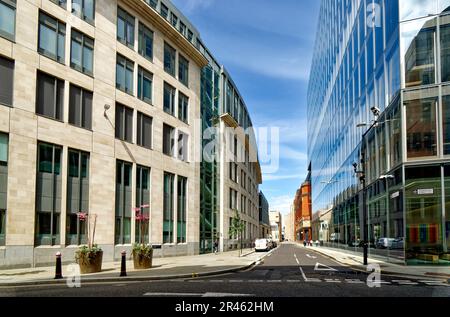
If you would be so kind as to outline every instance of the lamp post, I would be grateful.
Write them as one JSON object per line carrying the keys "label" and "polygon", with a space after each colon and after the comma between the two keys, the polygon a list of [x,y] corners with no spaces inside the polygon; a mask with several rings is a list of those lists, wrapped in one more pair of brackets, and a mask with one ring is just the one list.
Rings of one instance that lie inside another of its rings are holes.
{"label": "lamp post", "polygon": [[[367,130],[362,136],[362,142],[361,159],[360,163],[363,169],[358,170],[358,164],[356,163],[353,164],[355,174],[359,176],[360,181],[363,187],[363,253],[364,265],[368,265],[368,246],[369,242],[368,239],[367,216],[367,199],[366,176],[365,165],[366,161],[365,154],[365,150],[363,150],[365,143],[366,137],[372,129],[372,128],[377,127],[379,123],[378,120],[381,113],[380,109],[374,106],[371,110],[375,118],[370,126]],[[365,127],[369,125],[365,123],[357,124],[357,128]]]}

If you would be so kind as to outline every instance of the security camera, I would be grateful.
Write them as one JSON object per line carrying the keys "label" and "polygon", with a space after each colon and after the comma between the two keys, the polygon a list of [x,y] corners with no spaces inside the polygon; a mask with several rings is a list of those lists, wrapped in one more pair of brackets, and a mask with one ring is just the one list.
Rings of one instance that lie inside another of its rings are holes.
{"label": "security camera", "polygon": [[378,107],[374,106],[371,108],[371,110],[374,115],[375,116],[379,116],[381,113],[381,111]]}

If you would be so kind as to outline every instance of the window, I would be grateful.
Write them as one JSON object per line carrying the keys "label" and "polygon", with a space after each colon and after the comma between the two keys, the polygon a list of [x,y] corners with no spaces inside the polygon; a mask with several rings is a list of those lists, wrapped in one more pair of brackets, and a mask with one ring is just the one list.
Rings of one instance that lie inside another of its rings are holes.
{"label": "window", "polygon": [[56,245],[60,243],[60,224],[62,180],[61,179],[61,165],[62,147],[44,143],[38,143],[38,163],[36,183],[36,228],[35,245]]}
{"label": "window", "polygon": [[69,112],[69,123],[79,127],[91,130],[92,126],[92,107],[93,93],[71,84],[70,87]]}
{"label": "window", "polygon": [[127,107],[123,105],[116,103],[115,124],[115,138],[132,143],[132,138],[133,116],[133,109]]}
{"label": "window", "polygon": [[46,74],[38,71],[37,78],[37,96],[36,113],[47,117],[62,121],[63,119],[64,86],[64,81]]}
{"label": "window", "polygon": [[237,210],[237,191],[234,190],[230,188],[229,204],[229,208],[233,210]]}
{"label": "window", "polygon": [[174,205],[174,181],[175,175],[164,172],[164,188],[163,211],[164,209],[163,216],[163,243],[173,243],[174,241],[173,237]]}
{"label": "window", "polygon": [[87,153],[75,150],[69,149],[68,154],[68,168],[67,191],[67,214],[66,245],[78,245],[87,243],[86,224],[79,220],[77,213],[82,212],[88,214],[89,212],[89,154]]}
{"label": "window", "polygon": [[133,89],[134,67],[134,63],[121,55],[117,55],[116,72],[116,88],[125,92],[129,94],[133,94]]}
{"label": "window", "polygon": [[140,67],[138,69],[138,98],[147,103],[152,104],[152,89],[153,75],[144,69]]}
{"label": "window", "polygon": [[149,60],[152,60],[153,56],[153,32],[144,25],[141,23],[139,23],[139,30],[138,47],[138,53]]}
{"label": "window", "polygon": [[178,118],[182,121],[188,124],[189,98],[183,94],[179,92],[178,97]]}
{"label": "window", "polygon": [[134,34],[135,22],[135,18],[119,7],[118,9],[117,26],[117,37],[118,41],[130,47],[130,48],[134,48]]}
{"label": "window", "polygon": [[116,197],[115,201],[116,205],[115,210],[115,244],[127,244],[131,243],[131,222],[132,200],[131,201],[132,193],[131,181],[132,175],[132,164],[130,163],[118,160],[116,164]]}
{"label": "window", "polygon": [[16,0],[0,0],[0,36],[4,37],[7,39],[14,41],[15,39],[15,31],[16,9]]}
{"label": "window", "polygon": [[181,21],[180,22],[179,27],[179,31],[182,35],[186,37],[186,32],[187,28],[185,24]]}
{"label": "window", "polygon": [[136,212],[135,233],[135,242],[143,244],[149,242],[149,233],[150,201],[150,168],[145,167],[137,165],[136,182],[136,207],[139,210]]}
{"label": "window", "polygon": [[66,9],[67,5],[67,0],[51,0],[51,2],[52,2],[62,7],[62,8]]}
{"label": "window", "polygon": [[403,42],[403,54],[405,69],[405,87],[410,87],[422,85],[435,84],[435,43],[436,23],[435,19],[426,22],[422,20],[405,23],[402,25],[401,38]]}
{"label": "window", "polygon": [[188,161],[188,135],[180,132],[178,134],[178,158],[183,161],[186,162]]}
{"label": "window", "polygon": [[168,18],[169,10],[167,6],[161,2],[160,11],[161,16],[162,16],[166,19]]}
{"label": "window", "polygon": [[165,42],[164,49],[164,69],[165,71],[173,76],[175,76],[175,68],[176,50],[166,43]]}
{"label": "window", "polygon": [[7,198],[8,169],[8,137],[6,134],[0,133],[0,246],[5,246],[6,222]]}
{"label": "window", "polygon": [[65,58],[65,37],[66,29],[65,24],[52,17],[40,12],[39,19],[39,42],[38,51],[45,56],[64,64]]}
{"label": "window", "polygon": [[158,2],[157,0],[146,0],[146,1],[152,8],[156,9]]}
{"label": "window", "polygon": [[444,155],[450,155],[450,96],[448,95],[442,97],[442,113],[443,139]]}
{"label": "window", "polygon": [[172,127],[165,124],[163,126],[163,152],[164,154],[172,157],[174,156],[175,136],[175,129]]}
{"label": "window", "polygon": [[406,111],[407,143],[408,158],[412,158],[433,156],[437,155],[436,117],[436,108],[437,102],[436,98],[427,98],[418,100],[405,101]]}
{"label": "window", "polygon": [[152,118],[145,115],[139,112],[138,111],[137,118],[137,144],[148,149],[152,149]]}
{"label": "window", "polygon": [[94,40],[72,28],[71,35],[71,67],[79,71],[91,76],[93,75],[93,60],[94,44]]}
{"label": "window", "polygon": [[178,198],[177,211],[177,223],[178,221],[177,230],[177,243],[186,243],[186,224],[187,216],[186,218],[187,206],[187,178],[179,176],[177,178],[178,193],[177,191]]}
{"label": "window", "polygon": [[171,23],[176,29],[178,22],[178,18],[173,12],[170,14],[171,18]]}
{"label": "window", "polygon": [[234,162],[230,162],[230,180],[234,181],[232,182],[237,182],[237,173],[238,167],[236,163]]}
{"label": "window", "polygon": [[446,82],[450,81],[450,24],[444,24],[446,25],[441,25],[440,29],[441,55],[441,70],[442,82]]}
{"label": "window", "polygon": [[9,106],[13,106],[13,93],[14,71],[14,61],[0,57],[0,104]]}
{"label": "window", "polygon": [[72,0],[72,13],[89,23],[93,24],[95,19],[95,0]]}
{"label": "window", "polygon": [[185,85],[187,88],[189,85],[189,64],[188,60],[183,57],[184,56],[179,55],[179,70],[178,77],[179,81]]}
{"label": "window", "polygon": [[166,83],[164,83],[164,110],[165,112],[174,116],[175,114],[175,92],[176,92],[175,88]]}
{"label": "window", "polygon": [[188,30],[188,37],[187,37],[190,42],[194,41],[193,40],[193,32],[190,30]]}

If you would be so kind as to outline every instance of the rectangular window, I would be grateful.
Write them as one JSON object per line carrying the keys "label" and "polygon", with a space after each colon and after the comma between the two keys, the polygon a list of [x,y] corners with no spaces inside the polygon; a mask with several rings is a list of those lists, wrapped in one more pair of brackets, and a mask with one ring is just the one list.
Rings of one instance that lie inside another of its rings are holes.
{"label": "rectangular window", "polygon": [[188,30],[188,37],[187,35],[188,41],[192,42],[193,40],[193,32],[190,30]]}
{"label": "rectangular window", "polygon": [[183,57],[184,56],[179,55],[179,70],[178,77],[179,81],[185,85],[187,87],[189,87],[189,64],[188,60]]}
{"label": "rectangular window", "polygon": [[172,11],[170,15],[171,17],[171,23],[176,29],[178,22],[178,18]]}
{"label": "rectangular window", "polygon": [[125,92],[132,95],[133,93],[134,66],[135,63],[120,55],[117,55],[116,70],[116,88]]}
{"label": "rectangular window", "polygon": [[165,71],[173,76],[175,76],[175,66],[176,54],[176,50],[166,43],[164,45],[164,69]]}
{"label": "rectangular window", "polygon": [[174,180],[175,176],[172,174],[164,172],[164,186],[163,215],[163,243],[173,243],[174,241],[173,233],[174,219]]}
{"label": "rectangular window", "polygon": [[186,37],[186,32],[187,28],[185,24],[181,21],[180,22],[179,27],[179,31],[182,35]]}
{"label": "rectangular window", "polygon": [[138,165],[136,173],[136,205],[137,211],[136,211],[135,234],[135,242],[138,243],[144,244],[149,242],[150,208],[150,168],[144,167]]}
{"label": "rectangular window", "polygon": [[135,22],[135,18],[124,10],[118,7],[117,18],[117,37],[118,41],[130,47],[130,48],[134,48],[134,34]]}
{"label": "rectangular window", "polygon": [[148,149],[152,149],[152,118],[143,114],[139,112],[137,114],[137,144]]}
{"label": "rectangular window", "polygon": [[442,113],[443,137],[443,141],[444,155],[450,155],[450,96],[447,95],[442,97]]}
{"label": "rectangular window", "polygon": [[141,67],[139,67],[138,70],[138,98],[147,103],[152,104],[152,92],[153,74],[152,74]]}
{"label": "rectangular window", "polygon": [[164,102],[163,100],[164,111],[169,114],[173,116],[175,115],[175,97],[176,89],[168,84],[164,82]]}
{"label": "rectangular window", "polygon": [[94,24],[95,16],[95,0],[72,0],[72,13],[82,19],[91,24]]}
{"label": "rectangular window", "polygon": [[146,1],[152,8],[156,9],[158,2],[157,0],[146,0]]}
{"label": "rectangular window", "polygon": [[6,222],[7,198],[8,169],[8,135],[0,133],[0,246],[5,246]]}
{"label": "rectangular window", "polygon": [[62,147],[50,144],[42,143],[38,143],[38,163],[36,183],[36,214],[35,245],[56,245],[60,243],[60,224],[61,202],[61,192],[62,188],[61,171]]}
{"label": "rectangular window", "polygon": [[186,225],[187,219],[186,215],[187,211],[187,178],[179,176],[177,178],[178,193],[177,191],[178,198],[177,213],[177,223],[178,221],[177,230],[177,243],[186,243]]}
{"label": "rectangular window", "polygon": [[152,60],[153,56],[153,33],[151,30],[141,23],[139,23],[139,30],[138,47],[138,53],[149,60]]}
{"label": "rectangular window", "polygon": [[[446,82],[450,81],[450,24],[444,24],[440,26],[440,32],[441,54],[441,74],[442,82]],[[447,17],[446,20],[448,19]]]}
{"label": "rectangular window", "polygon": [[237,210],[237,191],[234,190],[230,188],[229,206],[231,210]]}
{"label": "rectangular window", "polygon": [[67,8],[67,0],[49,0],[52,2],[56,4],[65,9]]}
{"label": "rectangular window", "polygon": [[183,161],[186,162],[188,162],[188,135],[180,132],[178,134],[178,158]]}
{"label": "rectangular window", "polygon": [[131,143],[133,142],[132,138],[133,124],[133,109],[127,107],[123,105],[116,103],[115,122],[115,138]]}
{"label": "rectangular window", "polygon": [[188,123],[188,119],[189,103],[189,98],[180,92],[178,94],[178,118],[182,121],[186,123]]}
{"label": "rectangular window", "polygon": [[116,196],[115,201],[116,205],[115,210],[115,244],[118,245],[127,244],[131,243],[131,220],[132,202],[131,198],[132,196],[132,164],[130,163],[118,160],[116,164]]}
{"label": "rectangular window", "polygon": [[164,154],[172,157],[174,156],[175,136],[175,129],[172,127],[165,124],[163,126],[163,152]]}
{"label": "rectangular window", "polygon": [[1,36],[9,40],[14,41],[15,39],[15,31],[16,9],[16,0],[0,0],[0,36]]}
{"label": "rectangular window", "polygon": [[79,32],[72,28],[71,33],[71,67],[79,71],[91,76],[93,75],[93,64],[94,44],[94,40],[87,36]]}
{"label": "rectangular window", "polygon": [[405,101],[406,112],[407,144],[408,158],[413,158],[435,156],[437,155],[437,151],[436,108],[437,102],[436,98],[428,98],[417,100]]}
{"label": "rectangular window", "polygon": [[0,57],[0,104],[9,106],[13,106],[13,102],[14,70],[14,61]]}
{"label": "rectangular window", "polygon": [[36,113],[47,117],[62,121],[63,119],[64,86],[64,81],[55,77],[46,74],[38,71],[37,78],[37,84]]}
{"label": "rectangular window", "polygon": [[77,213],[89,213],[89,154],[87,153],[75,150],[69,149],[68,154],[68,168],[67,191],[67,198],[66,245],[78,245],[87,243],[87,224],[84,222],[79,220]]}
{"label": "rectangular window", "polygon": [[71,84],[70,87],[69,112],[69,123],[79,127],[91,130],[92,126],[92,109],[93,93]]}
{"label": "rectangular window", "polygon": [[66,28],[65,24],[56,19],[41,12],[40,11],[39,18],[39,40],[38,51],[43,55],[64,64],[65,60],[65,40]]}
{"label": "rectangular window", "polygon": [[160,11],[161,16],[165,18],[166,19],[168,18],[169,10],[167,6],[161,2]]}

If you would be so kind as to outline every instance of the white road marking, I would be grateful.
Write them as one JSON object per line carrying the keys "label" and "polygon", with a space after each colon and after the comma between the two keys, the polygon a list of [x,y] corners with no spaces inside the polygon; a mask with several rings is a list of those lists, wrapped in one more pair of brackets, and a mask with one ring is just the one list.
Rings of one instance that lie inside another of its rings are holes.
{"label": "white road marking", "polygon": [[341,281],[336,279],[325,279],[325,282],[332,283],[341,283]]}
{"label": "white road marking", "polygon": [[267,282],[274,283],[280,283],[283,281],[279,280],[267,280]]}
{"label": "white road marking", "polygon": [[214,283],[221,283],[224,281],[222,280],[209,280],[209,282]]}
{"label": "white road marking", "polygon": [[315,259],[318,257],[312,256],[309,254],[307,254],[305,255],[309,258]]}
{"label": "white road marking", "polygon": [[[324,265],[320,263],[316,263],[314,270],[317,271],[332,271],[336,272],[339,271],[335,269],[328,266]],[[318,268],[321,267],[323,268]]]}
{"label": "white road marking", "polygon": [[241,283],[244,281],[242,280],[229,280],[230,283]]}
{"label": "white road marking", "polygon": [[265,281],[263,280],[250,280],[247,282],[252,283],[262,283]]}
{"label": "white road marking", "polygon": [[364,282],[360,280],[352,279],[345,279],[345,283],[346,282],[350,284],[364,284]]}
{"label": "white road marking", "polygon": [[237,294],[219,293],[206,293],[201,297],[245,297],[256,296],[253,294]]}
{"label": "white road marking", "polygon": [[409,281],[411,280],[392,280],[393,283],[397,283],[401,285],[417,285],[420,283]]}
{"label": "white road marking", "polygon": [[297,283],[302,281],[299,280],[288,280],[285,282],[290,283]]}
{"label": "white road marking", "polygon": [[298,265],[300,265],[300,263],[298,259],[297,258],[295,259]]}
{"label": "white road marking", "polygon": [[450,285],[443,282],[438,281],[422,280],[420,281],[418,282],[420,282],[430,286],[448,286],[446,287],[450,286]]}
{"label": "white road marking", "polygon": [[143,294],[143,296],[160,297],[170,296],[183,297],[199,297],[205,294],[203,293],[160,293],[154,292],[156,293],[149,293],[151,292]]}

